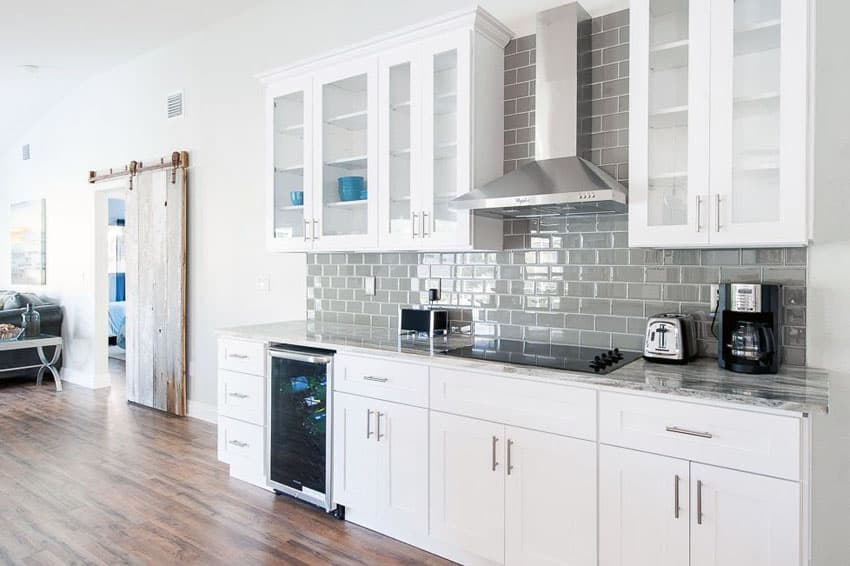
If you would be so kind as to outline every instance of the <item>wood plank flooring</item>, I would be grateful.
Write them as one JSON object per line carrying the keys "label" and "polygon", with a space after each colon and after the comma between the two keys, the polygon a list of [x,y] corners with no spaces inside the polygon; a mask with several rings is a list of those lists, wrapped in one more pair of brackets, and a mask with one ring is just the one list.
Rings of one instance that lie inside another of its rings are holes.
{"label": "wood plank flooring", "polygon": [[228,477],[226,466],[216,461],[216,426],[194,419],[173,417],[126,403],[123,383],[118,377],[111,390],[93,391],[66,383],[65,392],[57,393],[48,379],[40,389],[31,381],[0,381],[0,564],[333,564],[337,565],[390,564],[450,564],[437,557],[349,523],[339,521],[292,499],[277,496]]}

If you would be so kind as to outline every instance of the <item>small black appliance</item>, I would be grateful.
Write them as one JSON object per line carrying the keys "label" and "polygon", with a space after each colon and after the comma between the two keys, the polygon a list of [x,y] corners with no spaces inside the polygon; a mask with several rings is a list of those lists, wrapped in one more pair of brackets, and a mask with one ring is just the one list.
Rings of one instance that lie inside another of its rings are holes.
{"label": "small black appliance", "polygon": [[715,322],[718,326],[718,364],[722,368],[741,373],[764,374],[777,373],[780,363],[780,354],[777,337],[779,333],[781,288],[777,285],[722,283],[720,287],[719,299]]}

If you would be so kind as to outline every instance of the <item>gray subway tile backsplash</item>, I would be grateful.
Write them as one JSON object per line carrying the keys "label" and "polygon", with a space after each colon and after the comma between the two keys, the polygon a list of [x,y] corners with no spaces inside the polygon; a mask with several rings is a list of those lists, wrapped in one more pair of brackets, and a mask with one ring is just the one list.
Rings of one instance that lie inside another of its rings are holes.
{"label": "gray subway tile backsplash", "polygon": [[[609,215],[505,220],[504,252],[387,253],[307,254],[307,319],[365,324],[381,327],[396,327],[399,307],[428,304],[427,288],[441,287],[442,295],[439,305],[450,309],[452,324],[485,336],[563,344],[641,350],[646,317],[663,312],[694,313],[698,319],[700,353],[713,356],[717,349],[710,330],[710,284],[725,281],[783,283],[783,361],[790,365],[805,365],[806,315],[806,252],[805,248],[673,250],[633,249],[628,248],[628,214]],[[589,71],[592,115],[582,127],[593,133],[587,157],[628,183],[628,10],[594,18]],[[505,171],[511,171],[533,157],[534,123],[535,36],[513,39],[505,49]],[[377,295],[367,297],[363,289],[363,276],[377,276]]]}

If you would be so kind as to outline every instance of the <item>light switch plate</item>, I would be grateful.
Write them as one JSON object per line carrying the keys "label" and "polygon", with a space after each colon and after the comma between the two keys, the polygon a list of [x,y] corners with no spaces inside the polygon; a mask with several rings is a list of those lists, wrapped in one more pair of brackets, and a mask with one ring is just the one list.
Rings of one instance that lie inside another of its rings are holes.
{"label": "light switch plate", "polygon": [[364,287],[366,296],[376,296],[376,280],[375,276],[366,276],[362,279],[364,279]]}
{"label": "light switch plate", "polygon": [[256,290],[262,292],[268,293],[270,290],[270,275],[262,275],[256,278]]}

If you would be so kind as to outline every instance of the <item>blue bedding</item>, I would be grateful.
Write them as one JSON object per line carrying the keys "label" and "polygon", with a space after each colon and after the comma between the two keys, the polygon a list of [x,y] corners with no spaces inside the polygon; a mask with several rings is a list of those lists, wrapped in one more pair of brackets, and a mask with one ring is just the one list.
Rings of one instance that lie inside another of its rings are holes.
{"label": "blue bedding", "polygon": [[124,349],[125,341],[125,323],[126,319],[125,308],[125,301],[114,301],[109,303],[108,314],[108,319],[109,337],[115,336],[117,340],[117,345]]}

